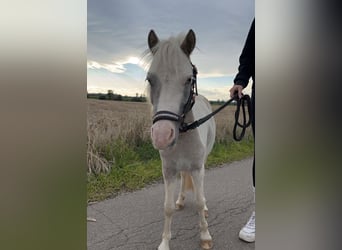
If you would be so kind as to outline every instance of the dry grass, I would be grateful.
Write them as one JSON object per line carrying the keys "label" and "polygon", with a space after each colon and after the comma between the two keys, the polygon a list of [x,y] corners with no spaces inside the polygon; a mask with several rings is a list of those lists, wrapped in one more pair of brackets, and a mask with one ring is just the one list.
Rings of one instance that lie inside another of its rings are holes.
{"label": "dry grass", "polygon": [[[235,106],[228,106],[215,115],[216,129],[216,141],[224,141],[228,139],[228,138],[232,138],[232,129],[233,131],[234,120]],[[218,105],[213,105],[211,109],[215,110],[220,106]]]}
{"label": "dry grass", "polygon": [[[116,101],[105,101],[88,99],[87,119],[88,143],[87,158],[88,168],[88,172],[98,173],[110,171],[111,166],[115,163],[115,158],[110,159],[106,158],[106,148],[119,140],[131,146],[135,146],[150,140],[150,127],[151,123],[150,106],[148,103],[122,102]],[[220,142],[228,140],[231,140],[233,127],[235,106],[228,106],[215,116],[217,129],[216,134],[216,140]],[[213,106],[214,110],[219,106]]]}
{"label": "dry grass", "polygon": [[102,172],[108,172],[115,161],[115,159],[105,159],[105,153],[106,147],[113,144],[115,141],[120,140],[130,145],[135,145],[141,142],[149,139],[150,114],[149,111],[150,109],[147,103],[120,102],[118,101],[105,101],[88,99],[87,122],[88,144],[87,154],[88,172],[93,172],[97,173]]}

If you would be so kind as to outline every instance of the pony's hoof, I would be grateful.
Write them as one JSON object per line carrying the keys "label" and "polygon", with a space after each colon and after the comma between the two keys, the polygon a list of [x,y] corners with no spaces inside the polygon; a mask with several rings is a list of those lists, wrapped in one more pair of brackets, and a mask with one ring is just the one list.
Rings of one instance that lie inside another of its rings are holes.
{"label": "pony's hoof", "polygon": [[204,210],[204,214],[205,218],[208,218],[209,215],[208,210]]}
{"label": "pony's hoof", "polygon": [[182,210],[184,208],[184,204],[177,204],[176,202],[176,207],[175,205],[176,210]]}
{"label": "pony's hoof", "polygon": [[168,241],[163,240],[160,245],[159,244],[158,250],[170,250]]}
{"label": "pony's hoof", "polygon": [[205,250],[207,250],[212,249],[213,245],[212,240],[201,240],[201,248]]}

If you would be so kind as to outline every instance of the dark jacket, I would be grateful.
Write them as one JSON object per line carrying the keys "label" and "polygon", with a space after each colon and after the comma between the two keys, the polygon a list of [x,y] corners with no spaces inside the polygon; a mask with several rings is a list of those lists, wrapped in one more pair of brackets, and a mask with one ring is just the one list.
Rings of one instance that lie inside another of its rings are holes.
{"label": "dark jacket", "polygon": [[248,84],[250,78],[251,76],[253,81],[252,90],[252,94],[254,95],[255,72],[255,19],[254,19],[251,25],[245,44],[239,59],[239,65],[238,72],[234,80],[234,84],[241,85],[245,88]]}

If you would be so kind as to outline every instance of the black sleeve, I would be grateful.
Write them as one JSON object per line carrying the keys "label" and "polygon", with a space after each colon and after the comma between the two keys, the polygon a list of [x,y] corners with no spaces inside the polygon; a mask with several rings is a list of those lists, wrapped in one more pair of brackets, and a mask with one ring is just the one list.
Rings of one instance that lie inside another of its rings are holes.
{"label": "black sleeve", "polygon": [[255,69],[255,19],[254,19],[251,25],[245,44],[239,59],[239,65],[238,72],[234,80],[234,84],[243,85],[241,86],[246,87],[248,84],[250,77],[252,77],[254,81]]}

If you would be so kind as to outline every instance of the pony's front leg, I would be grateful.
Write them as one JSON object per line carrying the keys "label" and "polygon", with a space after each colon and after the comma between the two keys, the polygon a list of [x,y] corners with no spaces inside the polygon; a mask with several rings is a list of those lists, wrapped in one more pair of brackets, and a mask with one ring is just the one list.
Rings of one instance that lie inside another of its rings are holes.
{"label": "pony's front leg", "polygon": [[178,197],[178,198],[176,202],[176,209],[179,210],[183,209],[184,208],[185,192],[185,183],[186,173],[182,172],[180,173],[181,179],[180,191]]}
{"label": "pony's front leg", "polygon": [[206,205],[206,201],[204,195],[204,190],[203,186],[204,178],[204,166],[198,171],[194,171],[192,174],[195,190],[194,188],[195,193],[195,197],[200,218],[200,231],[201,245],[202,249],[212,249],[213,244],[212,242],[212,238],[208,230],[208,224],[206,218],[207,209]]}
{"label": "pony's front leg", "polygon": [[163,234],[162,235],[162,241],[158,248],[158,250],[169,250],[169,242],[171,238],[171,227],[172,215],[175,211],[174,196],[176,184],[176,180],[175,176],[172,178],[165,178],[165,174],[164,177],[165,196],[164,209],[164,213],[165,217]]}

